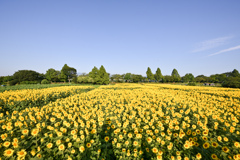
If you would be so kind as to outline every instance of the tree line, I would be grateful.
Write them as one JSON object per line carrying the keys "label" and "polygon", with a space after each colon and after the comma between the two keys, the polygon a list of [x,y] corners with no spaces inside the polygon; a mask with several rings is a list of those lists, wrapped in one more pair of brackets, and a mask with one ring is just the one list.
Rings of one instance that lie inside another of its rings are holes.
{"label": "tree line", "polygon": [[108,84],[111,82],[119,82],[117,83],[126,82],[132,83],[145,82],[168,83],[186,83],[190,85],[196,85],[196,83],[220,83],[224,87],[240,88],[240,76],[239,72],[235,68],[232,72],[228,72],[220,74],[216,74],[209,76],[199,75],[194,77],[192,73],[188,73],[181,77],[175,67],[172,71],[171,75],[167,75],[163,76],[159,67],[154,74],[149,66],[147,69],[145,77],[141,75],[131,73],[121,74],[116,74],[110,75],[106,70],[103,65],[99,68],[95,67],[88,73],[84,73],[80,75],[77,75],[77,71],[76,69],[65,64],[60,71],[56,70],[52,68],[48,69],[45,74],[42,74],[32,70],[20,70],[16,72],[11,76],[0,76],[0,84],[7,84],[11,85],[20,84],[46,84],[55,82],[69,82],[78,83],[93,84],[97,84],[101,85],[104,84]]}

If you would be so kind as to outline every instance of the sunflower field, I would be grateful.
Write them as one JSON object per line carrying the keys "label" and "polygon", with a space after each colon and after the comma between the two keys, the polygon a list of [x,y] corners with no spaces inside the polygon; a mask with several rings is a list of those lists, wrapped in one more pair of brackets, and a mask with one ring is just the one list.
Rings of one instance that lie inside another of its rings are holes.
{"label": "sunflower field", "polygon": [[196,160],[200,159],[204,160],[213,159],[230,160],[228,159],[240,160],[240,90],[214,87],[204,87],[182,86],[162,84],[117,84],[101,86],[97,88],[84,86],[70,86],[31,90],[6,91],[0,94],[0,159],[50,159],[87,159],[103,160],[128,159],[147,159]]}

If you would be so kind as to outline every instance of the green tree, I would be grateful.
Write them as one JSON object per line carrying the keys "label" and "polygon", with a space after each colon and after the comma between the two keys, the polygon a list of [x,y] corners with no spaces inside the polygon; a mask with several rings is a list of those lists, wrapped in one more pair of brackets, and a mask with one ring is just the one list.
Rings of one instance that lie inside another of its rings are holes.
{"label": "green tree", "polygon": [[99,80],[100,79],[99,72],[98,68],[94,66],[94,67],[90,73],[89,71],[89,78],[90,76],[93,80],[93,84],[97,84],[97,83]]}
{"label": "green tree", "polygon": [[209,81],[207,80],[210,79],[206,76],[202,75],[198,75],[195,79],[196,82],[204,83]]}
{"label": "green tree", "polygon": [[240,77],[227,77],[225,81],[223,82],[222,86],[224,87],[239,88],[240,88]]}
{"label": "green tree", "polygon": [[94,82],[93,78],[92,78],[88,75],[81,75],[77,77],[77,82],[80,83],[93,83]]}
{"label": "green tree", "polygon": [[124,81],[123,80],[123,75],[117,74],[113,74],[111,77],[111,81],[120,82]]}
{"label": "green tree", "polygon": [[194,77],[192,73],[187,73],[187,75],[186,73],[184,77],[182,77],[183,82],[194,82],[195,81]]}
{"label": "green tree", "polygon": [[151,81],[149,80],[154,80],[154,76],[150,68],[151,67],[148,67],[146,72],[148,80]]}
{"label": "green tree", "polygon": [[51,68],[47,70],[45,75],[47,80],[56,82],[57,81],[59,80],[60,71],[58,71],[52,68]]}
{"label": "green tree", "polygon": [[239,70],[234,69],[231,74],[232,77],[240,77],[240,75],[238,71]]}
{"label": "green tree", "polygon": [[173,79],[174,82],[178,82],[182,79],[181,78],[177,70],[174,68],[171,75]]}
{"label": "green tree", "polygon": [[16,72],[13,75],[13,79],[19,83],[25,81],[37,81],[41,82],[42,78],[43,79],[42,75],[35,71],[29,70],[20,70]]}
{"label": "green tree", "polygon": [[133,74],[132,77],[133,82],[136,83],[140,82],[144,80],[144,77],[141,75],[137,75]]}
{"label": "green tree", "polygon": [[165,75],[163,79],[163,82],[173,82],[174,81],[173,77],[169,75]]}
{"label": "green tree", "polygon": [[70,79],[74,78],[75,77],[76,77],[77,70],[75,68],[69,67],[66,63],[62,68],[60,76],[63,81],[66,82],[68,79],[70,83]]}
{"label": "green tree", "polygon": [[126,73],[124,76],[124,81],[125,79],[128,83],[130,81],[132,76],[131,73]]}
{"label": "green tree", "polygon": [[163,77],[161,72],[160,68],[157,68],[155,75],[154,76],[156,81],[157,79],[158,83],[162,78]]}
{"label": "green tree", "polygon": [[109,75],[106,71],[103,65],[102,64],[99,70],[99,80],[96,82],[99,84],[109,84]]}

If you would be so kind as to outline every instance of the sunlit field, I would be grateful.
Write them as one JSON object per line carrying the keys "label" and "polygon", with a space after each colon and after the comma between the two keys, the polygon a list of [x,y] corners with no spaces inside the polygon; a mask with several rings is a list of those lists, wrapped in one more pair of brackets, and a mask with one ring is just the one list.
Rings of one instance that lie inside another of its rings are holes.
{"label": "sunlit field", "polygon": [[232,159],[236,160],[240,158],[240,90],[214,87],[197,87],[159,84],[152,84],[125,84],[107,85],[96,88],[89,86],[69,86],[40,89],[8,91],[0,93],[0,103],[1,107],[0,114],[0,159],[97,159],[113,160],[116,159],[164,159],[180,160],[201,159],[205,160],[210,159],[221,159],[225,160]]}

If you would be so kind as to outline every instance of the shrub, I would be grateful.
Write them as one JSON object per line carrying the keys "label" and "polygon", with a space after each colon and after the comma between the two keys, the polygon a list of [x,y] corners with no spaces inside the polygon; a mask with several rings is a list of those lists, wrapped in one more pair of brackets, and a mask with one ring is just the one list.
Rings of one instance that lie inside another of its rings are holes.
{"label": "shrub", "polygon": [[41,84],[50,84],[50,81],[46,80],[48,79],[43,79],[41,82]]}
{"label": "shrub", "polygon": [[194,82],[190,82],[186,85],[191,86],[196,86],[196,83]]}
{"label": "shrub", "polygon": [[24,81],[20,82],[20,84],[38,84],[40,82],[36,81]]}
{"label": "shrub", "polygon": [[12,86],[18,83],[18,80],[15,79],[9,82],[10,87],[11,86]]}

